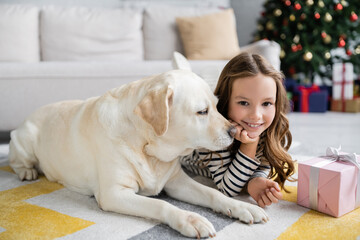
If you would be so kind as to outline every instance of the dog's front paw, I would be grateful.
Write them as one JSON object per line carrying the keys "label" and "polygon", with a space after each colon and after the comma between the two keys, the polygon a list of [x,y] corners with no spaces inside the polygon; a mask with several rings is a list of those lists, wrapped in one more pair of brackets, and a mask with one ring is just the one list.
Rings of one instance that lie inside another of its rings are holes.
{"label": "dog's front paw", "polygon": [[171,217],[174,218],[170,221],[169,225],[173,228],[178,231],[182,234],[188,237],[195,237],[199,238],[206,237],[213,237],[217,234],[212,224],[205,218],[196,213],[191,212],[187,211],[182,211],[178,214]]}
{"label": "dog's front paw", "polygon": [[269,219],[264,209],[261,208],[255,205],[243,202],[237,201],[237,203],[232,206],[228,207],[227,212],[227,213],[230,217],[237,218],[241,221],[249,224],[263,222],[267,222]]}

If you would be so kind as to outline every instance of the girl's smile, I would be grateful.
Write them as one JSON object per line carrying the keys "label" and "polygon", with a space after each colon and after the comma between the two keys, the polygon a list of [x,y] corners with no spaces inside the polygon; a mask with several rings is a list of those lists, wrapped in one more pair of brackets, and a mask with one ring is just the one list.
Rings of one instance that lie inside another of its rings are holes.
{"label": "girl's smile", "polygon": [[256,128],[260,127],[263,123],[252,123],[254,124],[250,123],[243,121],[243,122],[249,126],[251,128]]}

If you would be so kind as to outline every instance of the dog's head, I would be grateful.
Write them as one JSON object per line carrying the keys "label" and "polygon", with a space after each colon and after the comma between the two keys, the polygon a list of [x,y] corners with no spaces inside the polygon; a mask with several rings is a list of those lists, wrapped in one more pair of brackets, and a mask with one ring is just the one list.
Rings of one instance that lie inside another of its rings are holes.
{"label": "dog's head", "polygon": [[146,150],[149,155],[155,156],[163,161],[170,161],[179,155],[186,154],[196,148],[207,148],[211,150],[219,150],[231,144],[233,140],[234,131],[236,131],[232,126],[216,109],[217,99],[211,91],[207,83],[197,75],[188,69],[183,70],[173,70],[157,76],[152,80],[153,85],[135,109],[135,113],[153,128],[154,137],[150,143],[146,146]]}

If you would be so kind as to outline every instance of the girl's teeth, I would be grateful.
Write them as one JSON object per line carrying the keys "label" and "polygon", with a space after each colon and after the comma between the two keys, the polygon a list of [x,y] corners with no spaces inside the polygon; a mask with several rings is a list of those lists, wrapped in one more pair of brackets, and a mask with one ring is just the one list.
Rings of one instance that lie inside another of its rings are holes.
{"label": "girl's teeth", "polygon": [[260,124],[250,124],[248,123],[249,126],[254,128],[260,126]]}

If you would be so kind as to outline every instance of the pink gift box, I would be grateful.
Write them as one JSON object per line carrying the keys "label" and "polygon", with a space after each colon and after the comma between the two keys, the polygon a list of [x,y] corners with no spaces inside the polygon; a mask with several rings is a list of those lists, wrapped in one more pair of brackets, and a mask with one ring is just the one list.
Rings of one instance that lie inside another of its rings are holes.
{"label": "pink gift box", "polygon": [[[303,162],[299,162],[298,167],[298,182],[297,203],[302,206],[322,212],[335,217],[339,217],[359,207],[359,189],[360,179],[358,167],[351,162],[337,161],[330,161],[328,157],[318,157]],[[358,163],[360,159],[357,155]]]}

